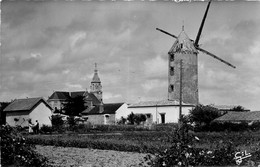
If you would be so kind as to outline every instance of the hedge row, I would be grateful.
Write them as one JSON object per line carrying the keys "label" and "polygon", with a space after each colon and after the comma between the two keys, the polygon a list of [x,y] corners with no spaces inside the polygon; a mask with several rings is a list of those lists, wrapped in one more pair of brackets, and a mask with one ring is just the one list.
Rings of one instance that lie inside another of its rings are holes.
{"label": "hedge row", "polygon": [[172,131],[172,130],[177,128],[179,126],[176,124],[171,123],[173,124],[154,124],[149,126],[141,125],[99,125],[83,124],[79,124],[71,126],[51,126],[43,125],[41,129],[41,132],[46,134],[47,133],[52,133],[54,132],[63,133],[66,131],[73,131],[79,133],[99,132],[109,132],[128,131]]}
{"label": "hedge row", "polygon": [[255,122],[251,124],[246,122],[237,123],[227,122],[213,122],[209,125],[199,126],[195,128],[195,131],[199,132],[204,131],[217,132],[226,131],[230,132],[232,131],[236,132],[247,131],[259,131],[260,129],[260,122]]}

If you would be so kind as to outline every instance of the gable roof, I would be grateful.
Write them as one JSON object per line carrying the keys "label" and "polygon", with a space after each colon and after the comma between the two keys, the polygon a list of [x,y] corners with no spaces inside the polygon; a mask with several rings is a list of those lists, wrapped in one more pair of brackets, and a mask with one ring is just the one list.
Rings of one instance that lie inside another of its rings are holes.
{"label": "gable roof", "polygon": [[254,111],[250,112],[229,112],[226,114],[214,120],[214,121],[218,121],[222,122],[224,121],[228,122],[229,121],[260,121],[260,111]]}
{"label": "gable roof", "polygon": [[92,101],[93,105],[100,105],[101,103],[101,101],[92,93],[87,92],[85,91],[69,92],[60,91],[56,91],[49,97],[48,101],[54,100],[58,100],[62,101],[64,100],[68,100],[72,98],[74,98],[78,96],[86,96],[85,100]]}
{"label": "gable roof", "polygon": [[107,103],[109,104],[104,104],[104,114],[115,114],[116,112],[124,103]]}
{"label": "gable roof", "polygon": [[95,105],[100,105],[101,103],[101,101],[92,93],[90,93],[86,92],[85,97],[86,97],[85,100],[92,101],[92,104]]}
{"label": "gable roof", "polygon": [[69,92],[57,91],[55,91],[49,98],[48,100],[66,100],[70,99],[70,95]]}
{"label": "gable roof", "polygon": [[[171,101],[173,100],[169,101],[171,100],[162,100],[160,101],[143,101],[138,103],[132,104],[130,104],[128,108],[134,108],[149,107],[155,107],[170,106],[179,106],[179,101],[175,100]],[[188,106],[193,107],[194,105],[186,103],[182,103],[182,106]]]}
{"label": "gable roof", "polygon": [[30,111],[40,104],[42,101],[51,111],[52,109],[48,103],[41,97],[37,97],[39,98],[31,98],[21,99],[17,99],[10,103],[4,110],[4,112],[21,111]]}
{"label": "gable roof", "polygon": [[110,103],[106,104],[103,104],[104,110],[101,114],[99,111],[101,110],[99,110],[99,106],[96,106],[89,111],[87,112],[86,110],[81,113],[88,115],[93,115],[108,114],[115,114],[116,112],[124,103]]}
{"label": "gable roof", "polygon": [[85,93],[85,91],[79,91],[77,92],[71,92],[70,95],[71,98],[74,98],[78,96],[83,96]]}

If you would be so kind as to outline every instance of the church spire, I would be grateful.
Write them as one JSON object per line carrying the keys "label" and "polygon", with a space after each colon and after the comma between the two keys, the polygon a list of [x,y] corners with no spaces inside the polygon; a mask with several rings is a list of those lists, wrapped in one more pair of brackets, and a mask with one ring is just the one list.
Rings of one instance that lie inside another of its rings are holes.
{"label": "church spire", "polygon": [[182,31],[184,31],[184,21],[183,19],[182,26]]}
{"label": "church spire", "polygon": [[92,82],[90,83],[100,83],[101,82],[99,77],[98,74],[97,63],[95,63],[94,75],[92,79]]}
{"label": "church spire", "polygon": [[98,75],[97,63],[95,63],[94,75],[91,82],[90,89],[90,93],[93,93],[102,103],[102,88],[101,81]]}

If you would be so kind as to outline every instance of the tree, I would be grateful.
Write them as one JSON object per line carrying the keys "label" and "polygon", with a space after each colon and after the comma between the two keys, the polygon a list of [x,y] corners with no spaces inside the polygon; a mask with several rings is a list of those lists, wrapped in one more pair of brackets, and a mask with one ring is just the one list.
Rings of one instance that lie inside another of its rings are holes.
{"label": "tree", "polygon": [[138,125],[142,122],[146,121],[146,116],[143,114],[134,114],[135,113],[131,112],[132,113],[127,116],[127,119],[130,125],[131,123],[132,125],[136,123]]}
{"label": "tree", "polygon": [[191,123],[195,123],[197,125],[201,126],[206,125],[207,127],[210,123],[210,122],[217,118],[221,116],[220,112],[216,108],[206,105],[208,106],[204,106],[200,104],[201,105],[198,105],[193,109],[190,111],[190,115],[189,115]]}
{"label": "tree", "polygon": [[62,119],[62,116],[58,115],[52,115],[50,119],[53,127],[59,127],[63,126],[64,122]]}
{"label": "tree", "polygon": [[128,120],[129,124],[132,124],[133,125],[135,121],[135,116],[133,112],[131,112],[127,117],[127,122]]}
{"label": "tree", "polygon": [[125,124],[127,120],[127,119],[122,116],[120,119],[119,121],[118,119],[118,124]]}
{"label": "tree", "polygon": [[6,123],[6,114],[3,110],[11,103],[7,102],[0,102],[0,123],[1,125]]}
{"label": "tree", "polygon": [[237,112],[245,112],[246,111],[245,108],[239,105],[237,106],[236,106],[232,109],[230,110]]}
{"label": "tree", "polygon": [[84,100],[84,96],[77,96],[75,97],[70,99],[64,103],[64,106],[63,110],[64,110],[66,115],[74,116],[78,116],[79,114],[80,113],[85,109],[84,102],[85,104]]}
{"label": "tree", "polygon": [[142,122],[146,121],[146,116],[143,114],[139,114],[135,115],[135,116],[134,120],[137,125],[138,125]]}

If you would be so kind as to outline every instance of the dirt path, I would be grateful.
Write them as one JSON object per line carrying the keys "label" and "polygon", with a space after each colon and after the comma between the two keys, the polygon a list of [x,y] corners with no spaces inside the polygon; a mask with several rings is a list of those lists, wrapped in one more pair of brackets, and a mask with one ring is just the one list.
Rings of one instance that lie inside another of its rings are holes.
{"label": "dirt path", "polygon": [[59,167],[130,167],[149,166],[143,163],[144,159],[143,159],[146,154],[135,153],[129,152],[123,152],[108,150],[87,149],[85,148],[63,147],[45,146],[41,146],[37,145],[36,147],[36,151],[45,156],[50,160],[51,164],[56,166]]}

